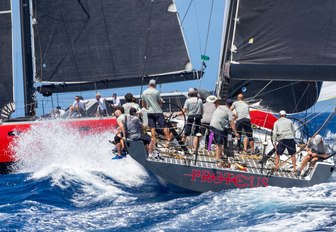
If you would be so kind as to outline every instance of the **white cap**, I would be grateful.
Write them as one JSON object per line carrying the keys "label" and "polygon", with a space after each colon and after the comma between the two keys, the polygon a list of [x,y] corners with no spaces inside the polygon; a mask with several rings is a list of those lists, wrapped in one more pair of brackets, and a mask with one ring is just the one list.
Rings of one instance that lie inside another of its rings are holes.
{"label": "white cap", "polygon": [[214,103],[217,99],[218,101],[218,99],[215,95],[211,95],[206,98],[206,102]]}
{"label": "white cap", "polygon": [[280,117],[281,116],[286,116],[286,111],[282,110],[279,112]]}
{"label": "white cap", "polygon": [[156,81],[153,79],[152,78],[149,82],[149,85],[156,85]]}
{"label": "white cap", "polygon": [[313,144],[316,145],[320,143],[321,141],[322,143],[322,136],[318,134],[318,135],[315,136],[313,140]]}
{"label": "white cap", "polygon": [[188,94],[192,94],[196,92],[194,88],[189,88],[188,93]]}

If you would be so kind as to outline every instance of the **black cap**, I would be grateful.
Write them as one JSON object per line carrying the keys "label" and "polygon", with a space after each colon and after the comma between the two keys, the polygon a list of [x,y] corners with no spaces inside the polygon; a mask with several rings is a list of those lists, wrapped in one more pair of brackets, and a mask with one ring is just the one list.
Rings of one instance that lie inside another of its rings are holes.
{"label": "black cap", "polygon": [[131,107],[129,111],[130,116],[131,115],[135,115],[137,111],[134,107]]}
{"label": "black cap", "polygon": [[230,98],[226,100],[226,104],[228,105],[232,105],[233,103],[232,98],[231,100]]}

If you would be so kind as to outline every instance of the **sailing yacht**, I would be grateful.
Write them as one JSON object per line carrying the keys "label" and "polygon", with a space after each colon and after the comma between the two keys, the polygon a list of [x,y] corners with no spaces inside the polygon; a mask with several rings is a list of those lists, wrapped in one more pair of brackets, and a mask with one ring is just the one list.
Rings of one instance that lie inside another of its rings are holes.
{"label": "sailing yacht", "polygon": [[[336,23],[336,17],[334,13],[336,2],[331,0],[321,2],[305,0],[285,0],[281,1],[267,0],[226,0],[222,41],[221,59],[217,84],[217,92],[223,99],[235,97],[238,93],[244,93],[250,103],[258,103],[262,108],[272,112],[278,112],[283,109],[289,113],[301,112],[308,109],[315,104],[319,96],[323,81],[335,81],[336,61],[336,32],[333,28]],[[181,144],[176,144],[168,150],[163,147],[158,149],[162,155],[162,159],[153,159],[147,156],[143,144],[138,141],[127,141],[127,145],[130,155],[148,170],[156,176],[158,180],[168,188],[174,190],[183,190],[199,192],[228,190],[229,189],[263,187],[269,186],[290,187],[305,187],[328,181],[335,168],[332,158],[335,153],[331,154],[327,160],[319,162],[307,172],[305,176],[296,175],[287,158],[282,161],[281,168],[274,170],[271,159],[265,162],[266,149],[273,146],[266,129],[262,128],[266,136],[261,140],[254,142],[264,151],[258,156],[242,154],[235,151],[229,134],[226,154],[226,159],[219,163],[215,158],[212,150],[199,148],[192,152],[187,149],[189,145]],[[316,134],[333,118],[335,112],[332,112]],[[301,147],[296,153],[298,160],[306,154]]]}
{"label": "sailing yacht", "polygon": [[[2,0],[0,4],[0,109],[2,122],[0,126],[0,172],[7,172],[9,167],[15,160],[10,148],[17,135],[26,131],[36,125],[41,126],[45,125],[37,120],[35,113],[37,107],[36,94],[47,96],[57,93],[73,92],[145,85],[151,79],[156,79],[158,84],[173,82],[199,79],[202,75],[201,71],[193,70],[185,42],[174,2],[170,0],[154,1],[150,0],[138,1],[131,0],[115,1],[87,0],[81,1],[63,0],[59,1],[37,0],[20,0],[21,45],[23,66],[19,68],[13,60],[13,24],[12,5],[14,1]],[[85,133],[99,133],[115,128],[116,120],[112,116],[102,118],[87,118],[63,120],[58,120],[59,123]],[[14,79],[13,71],[22,68],[23,81],[20,85],[24,91],[20,94],[24,96],[24,117],[14,119],[10,117],[17,108],[14,96],[18,94],[13,86],[18,80]]]}

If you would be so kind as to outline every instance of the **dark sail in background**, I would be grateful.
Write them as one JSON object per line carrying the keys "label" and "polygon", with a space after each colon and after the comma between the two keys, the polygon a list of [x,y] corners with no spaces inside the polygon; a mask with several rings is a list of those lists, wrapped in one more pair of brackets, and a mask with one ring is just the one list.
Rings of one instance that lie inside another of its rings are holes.
{"label": "dark sail in background", "polygon": [[[151,76],[156,77],[159,83],[179,81],[189,79],[196,79],[197,75],[186,68],[190,62],[176,13],[167,10],[173,2],[169,0],[142,0],[138,1],[130,0],[117,1],[95,0],[60,0],[56,1],[42,0],[35,0],[33,12],[37,22],[34,26],[36,65],[37,70],[35,79],[42,82],[57,82],[61,85],[45,86],[39,89],[42,93],[55,92],[62,92],[80,90],[91,90],[97,88],[108,88],[141,85],[143,76],[146,80]],[[161,73],[163,77],[158,77]]]}
{"label": "dark sail in background", "polygon": [[[305,0],[284,0],[280,1],[268,0],[259,0],[253,1],[242,0],[231,2],[231,12],[229,25],[228,42],[225,47],[226,55],[222,68],[226,62],[226,73],[230,80],[229,97],[246,87],[246,95],[252,98],[262,98],[261,106],[277,111],[281,109],[285,109],[290,112],[302,111],[312,106],[318,98],[321,85],[318,81],[335,80],[336,66],[336,16],[335,12],[336,2],[332,0],[321,1]],[[234,24],[236,12],[238,20]]]}
{"label": "dark sail in background", "polygon": [[0,118],[5,119],[8,117],[14,106],[12,105],[13,101],[13,80],[12,73],[13,75],[12,64],[12,32],[11,13],[11,9],[10,0],[1,0],[0,3],[0,109],[1,113]]}

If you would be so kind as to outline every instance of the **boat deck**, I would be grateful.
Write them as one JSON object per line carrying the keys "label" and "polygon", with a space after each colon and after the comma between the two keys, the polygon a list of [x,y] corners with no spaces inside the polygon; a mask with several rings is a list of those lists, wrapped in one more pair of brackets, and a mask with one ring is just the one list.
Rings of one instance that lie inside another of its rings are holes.
{"label": "boat deck", "polygon": [[[264,167],[258,162],[262,159],[262,155],[251,155],[241,154],[236,151],[234,157],[229,157],[222,162],[217,162],[214,151],[208,151],[204,149],[200,149],[198,153],[197,160],[195,154],[189,155],[184,154],[179,147],[179,148],[172,147],[168,148],[161,147],[157,149],[162,159],[147,158],[148,161],[165,163],[206,168],[221,170],[232,170],[255,174],[279,176],[279,177],[297,179],[303,179],[295,175],[292,168],[290,158],[287,162],[288,156],[285,160],[281,162],[280,167],[278,171],[274,171],[272,167],[275,167],[273,158],[269,159]],[[285,163],[282,166],[281,164],[283,162]]]}

